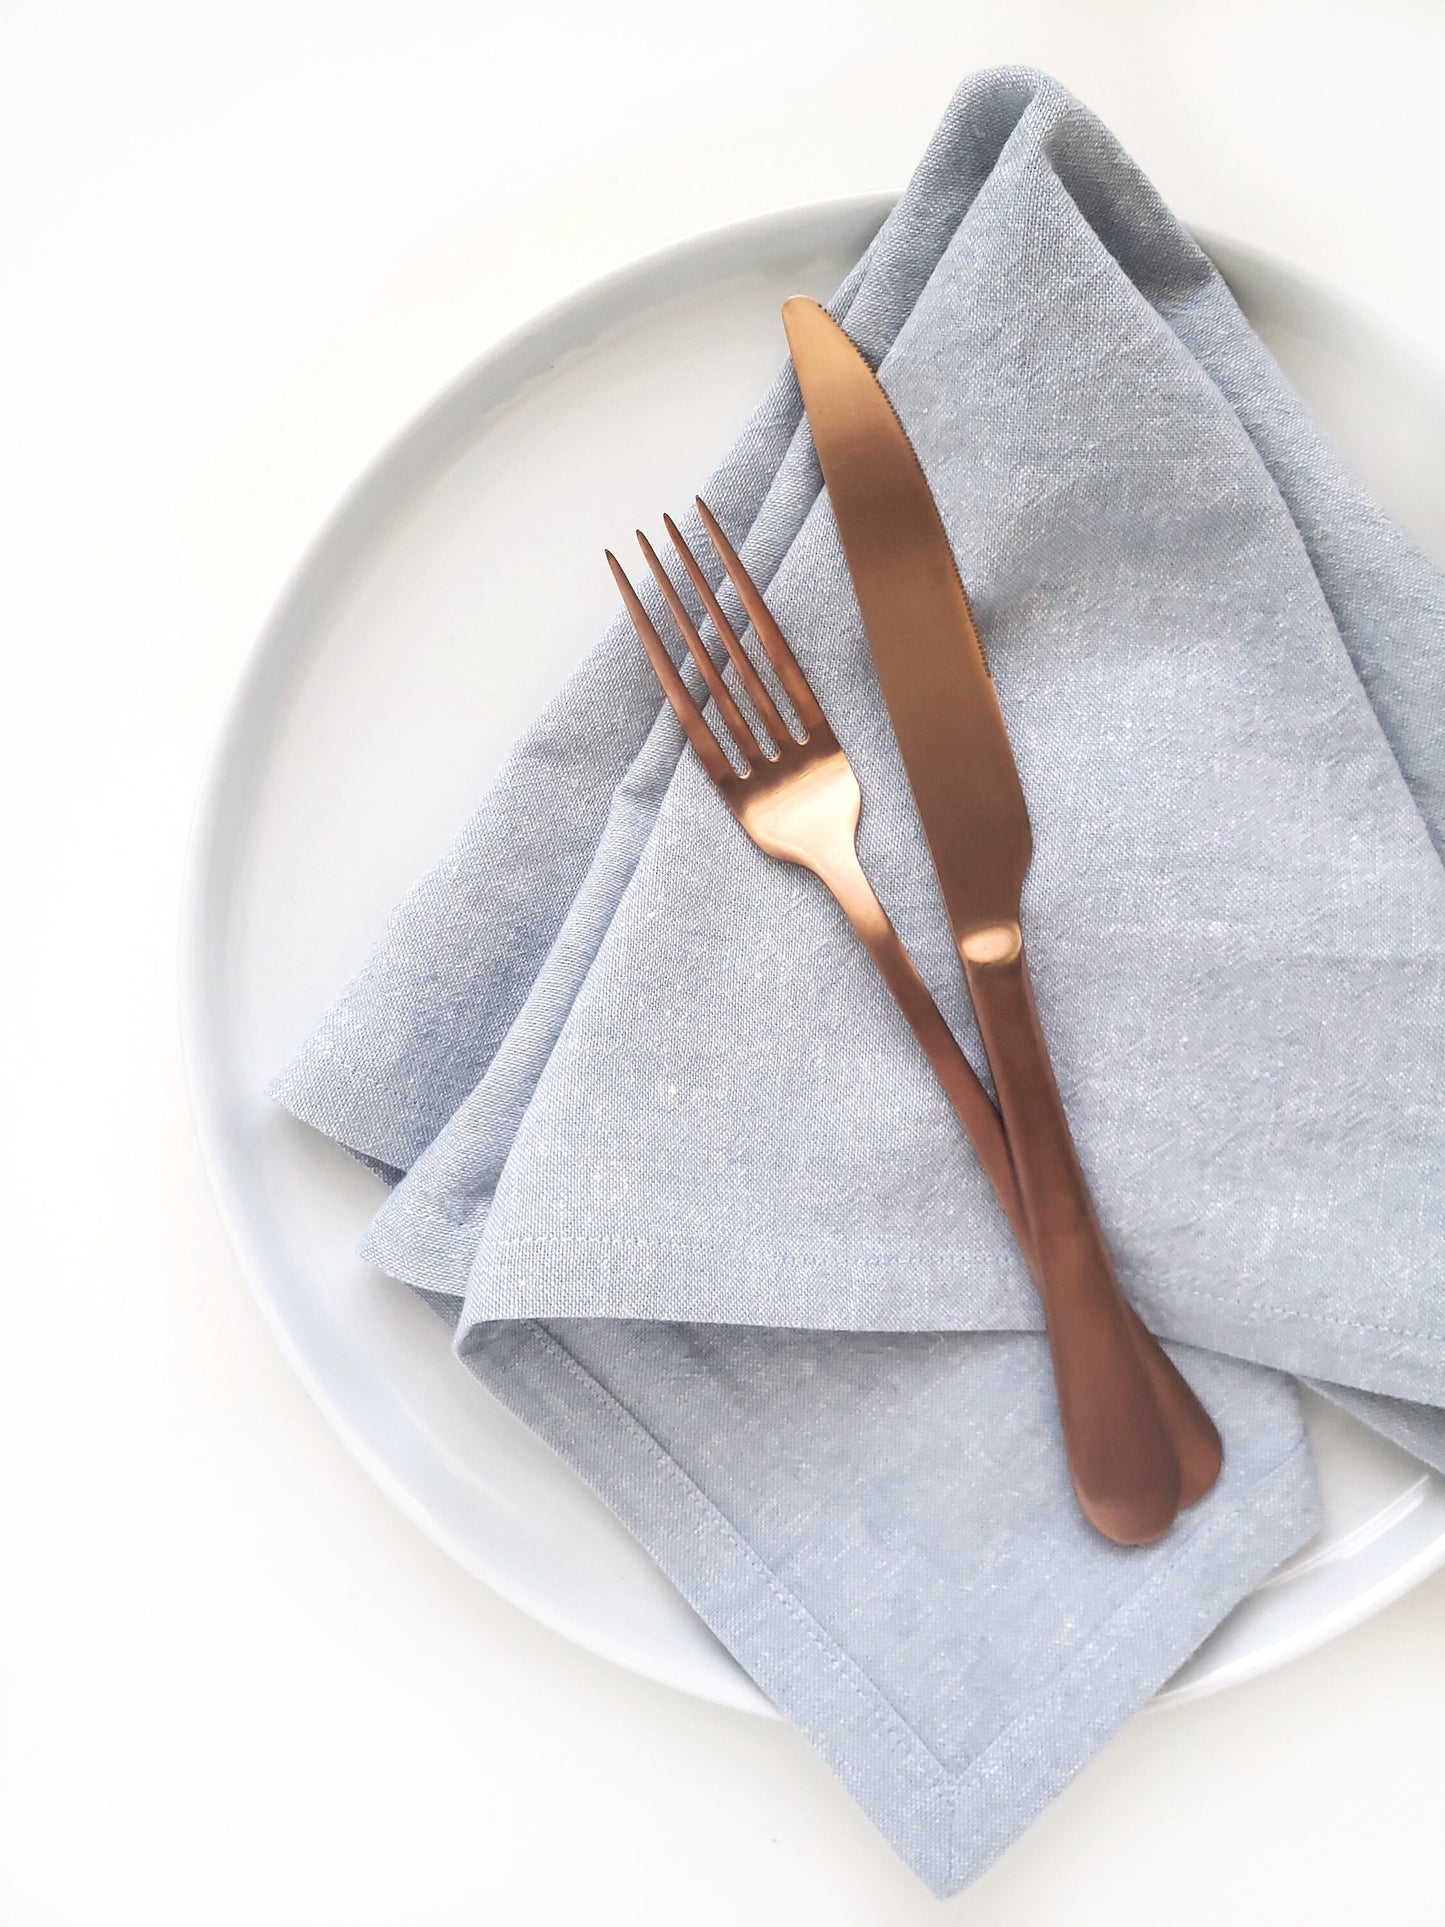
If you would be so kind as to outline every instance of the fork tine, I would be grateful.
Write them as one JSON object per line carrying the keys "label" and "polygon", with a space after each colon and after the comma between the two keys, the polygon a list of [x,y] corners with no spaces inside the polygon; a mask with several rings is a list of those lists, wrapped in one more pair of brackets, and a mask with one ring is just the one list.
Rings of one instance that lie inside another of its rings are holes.
{"label": "fork tine", "polygon": [[720,786],[740,779],[706,723],[662,642],[631,582],[611,551],[606,550],[606,559],[640,641],[665,695],[695,752],[713,781]]}
{"label": "fork tine", "polygon": [[699,515],[781,684],[792,702],[806,732],[826,726],[826,720],[799,664],[772,616],[762,596],[705,501],[699,496],[695,500]]}
{"label": "fork tine", "polygon": [[703,604],[705,609],[766,728],[780,746],[792,737],[792,731],[778,710],[769,692],[723,611],[705,574],[672,518],[665,514],[663,519],[674,548]]}
{"label": "fork tine", "polygon": [[637,539],[656,583],[724,721],[749,767],[759,760],[769,760],[717,669],[671,578],[645,534],[638,529]]}

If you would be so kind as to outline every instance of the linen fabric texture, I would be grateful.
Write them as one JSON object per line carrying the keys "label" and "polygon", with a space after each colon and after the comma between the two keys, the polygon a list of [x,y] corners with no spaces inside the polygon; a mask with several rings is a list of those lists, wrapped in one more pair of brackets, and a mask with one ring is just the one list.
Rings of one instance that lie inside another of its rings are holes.
{"label": "linen fabric texture", "polygon": [[[1041,1017],[1088,1178],[1126,1290],[1199,1391],[1227,1442],[1220,1485],[1153,1548],[1116,1549],[1083,1523],[1069,1490],[1037,1300],[982,1172],[906,1026],[822,885],[754,850],[689,754],[625,620],[617,621],[522,741],[454,847],[394,912],[373,954],[275,1084],[278,1100],[394,1181],[362,1249],[454,1324],[458,1357],[598,1490],[923,1879],[944,1895],[972,1881],[1246,1594],[1317,1529],[1317,1496],[1294,1383],[1302,1378],[1425,1461],[1445,1470],[1445,1101],[1445,582],[1344,467],[1243,318],[1218,273],[1097,120],[1045,75],[1007,68],[964,84],[899,203],[830,307],[879,373],[927,472],[969,591],[1018,760],[1036,838],[1024,909]],[[986,1068],[790,370],[783,371],[704,493],[764,591],[861,780],[860,858],[966,1052]]]}

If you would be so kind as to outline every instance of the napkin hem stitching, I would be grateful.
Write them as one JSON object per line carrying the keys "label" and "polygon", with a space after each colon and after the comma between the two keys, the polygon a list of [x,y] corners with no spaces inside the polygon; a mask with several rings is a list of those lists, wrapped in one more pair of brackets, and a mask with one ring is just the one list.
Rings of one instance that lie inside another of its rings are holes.
{"label": "napkin hem stitching", "polygon": [[[429,1141],[437,1134],[433,1111],[387,1081],[376,1070],[364,1071],[343,1054],[341,1047],[324,1036],[313,1036],[299,1055],[268,1084],[265,1095],[302,1122],[340,1143],[355,1156],[375,1158],[404,1173],[417,1154],[410,1150],[403,1159],[377,1126],[392,1127],[399,1124],[425,1127]],[[382,1102],[381,1116],[370,1108],[365,1115],[348,1102],[337,1103],[337,1091],[315,1081],[320,1068],[339,1073],[355,1097]],[[338,1011],[348,995],[338,1002]]]}
{"label": "napkin hem stitching", "polygon": [[[960,1879],[961,1824],[970,1816],[959,1810],[967,1794],[984,1774],[993,1755],[1018,1740],[1057,1706],[1061,1691],[1086,1679],[1107,1661],[1097,1648],[1146,1612],[1184,1564],[1197,1561],[1207,1569],[1210,1548],[1226,1532],[1237,1529],[1241,1510],[1257,1520],[1261,1495],[1287,1483],[1287,1475],[1301,1462],[1310,1463],[1313,1455],[1307,1438],[1300,1438],[1285,1455],[1235,1497],[1235,1510],[1219,1509],[1196,1526],[1169,1561],[1115,1609],[1093,1633],[1089,1647],[1054,1673],[1031,1706],[1008,1723],[955,1777],[956,1795],[955,1825],[950,1845],[950,1882],[956,1886]],[[1155,1684],[1162,1684],[1179,1662],[1173,1662]],[[1069,1770],[1054,1791],[1059,1791],[1074,1775]],[[1271,1551],[1270,1571],[1278,1562]]]}
{"label": "napkin hem stitching", "polygon": [[[1175,1555],[1093,1629],[1089,1648],[1051,1674],[1032,1706],[1001,1727],[963,1767],[952,1767],[940,1759],[878,1686],[769,1566],[717,1504],[688,1473],[635,1412],[574,1355],[550,1327],[528,1320],[526,1330],[555,1354],[570,1376],[629,1428],[672,1481],[718,1527],[838,1676],[865,1700],[878,1728],[958,1804],[986,1769],[991,1758],[1042,1718],[1060,1691],[1101,1663],[1091,1648],[1147,1608],[1185,1563],[1199,1557],[1222,1532],[1237,1526],[1237,1512],[1218,1512],[1184,1535]],[[1311,1454],[1307,1440],[1301,1439],[1236,1497],[1236,1507],[1245,1506]]]}
{"label": "napkin hem stitching", "polygon": [[[1229,1300],[1195,1287],[1171,1284],[1167,1295],[1188,1296],[1239,1318],[1243,1324],[1291,1320],[1440,1345],[1445,1344],[1445,1333],[1353,1319],[1315,1310],[1277,1306],[1253,1300],[1247,1308],[1235,1306]],[[714,1239],[686,1239],[669,1233],[611,1234],[550,1232],[543,1234],[514,1233],[489,1241],[489,1251],[496,1252],[560,1245],[615,1249],[644,1247],[700,1253],[725,1253],[734,1257],[736,1248]],[[788,1253],[787,1266],[814,1269],[838,1263],[834,1254]],[[893,1254],[876,1259],[850,1254],[849,1263],[858,1269],[873,1272],[894,1268],[900,1259]],[[452,1223],[455,1230],[468,1229],[466,1223]],[[1197,1343],[1194,1339],[1182,1339],[1178,1342]]]}
{"label": "napkin hem stitching", "polygon": [[695,1481],[632,1409],[581,1362],[549,1327],[529,1320],[526,1329],[557,1356],[560,1363],[606,1410],[620,1418],[669,1477],[741,1555],[745,1566],[760,1579],[833,1671],[864,1701],[878,1731],[909,1759],[939,1788],[950,1787],[957,1776],[931,1749],[881,1689],[791,1591],[709,1495]]}

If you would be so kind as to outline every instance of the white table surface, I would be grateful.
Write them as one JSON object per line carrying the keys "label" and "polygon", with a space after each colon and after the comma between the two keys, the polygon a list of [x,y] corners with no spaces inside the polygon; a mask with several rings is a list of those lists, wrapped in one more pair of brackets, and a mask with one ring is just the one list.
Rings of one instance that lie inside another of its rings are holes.
{"label": "white table surface", "polygon": [[498,335],[582,281],[689,232],[795,201],[900,184],[962,74],[1001,59],[1043,63],[1101,111],[1183,215],[1350,286],[1428,348],[1439,351],[1445,9],[1435,0],[1180,0],[734,0],[721,14],[642,0],[521,6],[373,0],[11,0],[0,8],[0,382],[0,635],[4,635],[6,1324],[0,1355],[0,1458],[9,1575],[0,1588],[0,1922],[6,1927],[628,1923],[1027,1926],[1440,1920],[1445,1575],[1327,1650],[1208,1703],[1134,1723],[972,1892],[941,1908],[914,1882],[793,1733],[641,1683],[538,1629],[451,1566],[363,1477],[294,1381],[247,1295],[212,1209],[180,1086],[174,960],[180,875],[192,803],[222,706],[281,579],[342,489],[398,424]]}

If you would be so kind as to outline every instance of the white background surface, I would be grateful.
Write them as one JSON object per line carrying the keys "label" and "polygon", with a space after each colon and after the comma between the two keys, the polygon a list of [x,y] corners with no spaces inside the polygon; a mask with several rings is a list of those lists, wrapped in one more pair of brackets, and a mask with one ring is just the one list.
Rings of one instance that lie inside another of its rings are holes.
{"label": "white background surface", "polygon": [[6,1315],[0,1357],[0,1467],[9,1576],[0,1590],[0,1925],[316,1923],[318,1927],[785,1922],[1049,1927],[1140,1922],[1440,1920],[1445,1577],[1323,1653],[1209,1703],[1136,1722],[972,1892],[942,1908],[925,1895],[792,1733],[640,1683],[537,1629],[450,1566],[363,1478],[294,1382],[248,1299],[211,1209],[181,1091],[173,977],[177,905],[189,814],[221,707],[280,582],[335,498],[397,425],[495,337],[585,279],[694,230],[794,201],[900,184],[964,72],[1009,57],[1046,64],[1105,116],[1183,215],[1349,286],[1438,353],[1445,11],[1436,4],[1109,4],[1104,0],[733,0],[720,18],[637,0],[612,7],[338,3],[22,4],[0,4],[0,633],[4,642]]}

